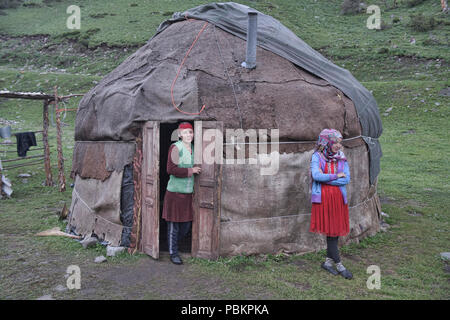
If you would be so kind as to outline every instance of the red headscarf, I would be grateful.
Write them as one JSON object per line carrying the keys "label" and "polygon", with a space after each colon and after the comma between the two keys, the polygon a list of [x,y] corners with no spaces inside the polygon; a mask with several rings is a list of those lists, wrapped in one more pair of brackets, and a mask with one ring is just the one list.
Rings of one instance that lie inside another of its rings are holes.
{"label": "red headscarf", "polygon": [[187,122],[182,122],[184,123],[180,123],[178,127],[179,130],[188,129],[194,130],[193,129],[193,128],[191,124]]}

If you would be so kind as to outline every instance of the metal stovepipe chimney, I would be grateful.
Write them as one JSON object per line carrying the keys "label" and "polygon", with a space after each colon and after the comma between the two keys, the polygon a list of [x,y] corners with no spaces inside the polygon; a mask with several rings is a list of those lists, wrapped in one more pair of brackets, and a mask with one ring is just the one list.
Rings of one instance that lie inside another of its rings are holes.
{"label": "metal stovepipe chimney", "polygon": [[241,65],[248,69],[252,69],[256,67],[256,56],[257,34],[257,12],[248,12],[248,19],[247,40],[246,55],[246,59]]}

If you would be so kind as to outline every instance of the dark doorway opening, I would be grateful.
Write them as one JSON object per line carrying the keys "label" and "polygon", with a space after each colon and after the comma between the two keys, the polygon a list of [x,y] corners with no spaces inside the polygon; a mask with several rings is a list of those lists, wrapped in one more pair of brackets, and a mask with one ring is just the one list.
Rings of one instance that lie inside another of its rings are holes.
{"label": "dark doorway opening", "polygon": [[[178,140],[176,130],[180,122],[175,123],[160,123],[160,166],[159,170],[160,192],[160,219],[159,242],[160,253],[162,251],[168,252],[167,227],[167,223],[162,217],[164,198],[168,182],[170,177],[167,172],[167,168],[168,152],[171,144]],[[178,242],[178,248],[179,252],[190,253],[191,251],[192,234],[190,230],[185,238]],[[193,126],[194,128],[194,122],[188,121]]]}

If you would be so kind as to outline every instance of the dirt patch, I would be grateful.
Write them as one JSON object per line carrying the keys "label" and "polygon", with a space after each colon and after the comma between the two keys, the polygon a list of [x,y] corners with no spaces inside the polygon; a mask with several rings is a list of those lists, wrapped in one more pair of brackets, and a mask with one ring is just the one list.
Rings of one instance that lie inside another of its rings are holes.
{"label": "dirt patch", "polygon": [[308,283],[294,283],[294,286],[299,289],[303,291],[309,290],[313,287]]}
{"label": "dirt patch", "polygon": [[414,134],[417,132],[413,129],[410,129],[406,131],[402,131],[402,134],[406,135],[409,134]]}
{"label": "dirt patch", "polygon": [[287,281],[284,279],[280,277],[277,277],[277,280],[282,283],[290,287],[292,287],[302,291],[310,290],[312,287],[309,283],[297,282],[293,282]]}
{"label": "dirt patch", "polygon": [[423,216],[423,212],[422,214],[420,211],[413,209],[411,209],[407,211],[408,215],[413,216]]}
{"label": "dirt patch", "polygon": [[123,51],[125,48],[128,51],[132,52],[138,49],[141,45],[131,46],[110,46],[104,43],[94,47],[78,46],[79,45],[78,41],[73,40],[69,38],[64,41],[60,43],[55,43],[51,41],[53,40],[49,34],[41,34],[22,36],[11,36],[3,34],[0,34],[0,41],[5,42],[11,40],[16,40],[20,42],[19,45],[24,46],[28,46],[32,43],[37,43],[42,45],[43,52],[53,52],[57,51],[62,53],[66,52],[64,50],[68,47],[73,47],[75,51],[71,53],[78,54],[87,54],[92,53],[97,50],[108,51]]}
{"label": "dirt patch", "polygon": [[111,265],[103,267],[99,270],[91,268],[85,273],[89,279],[95,279],[95,282],[89,281],[80,293],[80,299],[101,299],[115,294],[119,299],[146,299],[150,298],[163,299],[210,299],[214,297],[218,297],[231,291],[220,279],[210,278],[195,277],[192,271],[192,266],[186,264],[180,265],[171,264],[167,256],[157,261],[149,257],[140,259],[138,262],[131,265],[123,266]]}
{"label": "dirt patch", "polygon": [[385,204],[390,204],[394,203],[395,199],[391,197],[379,195],[380,202],[382,205]]}
{"label": "dirt patch", "polygon": [[350,254],[342,253],[341,252],[341,256],[346,259],[348,259],[355,262],[360,262],[363,260],[358,256]]}
{"label": "dirt patch", "polygon": [[[27,66],[33,66],[33,69],[37,69],[49,72],[66,72],[66,68],[70,68],[77,64],[77,60],[102,61],[120,61],[124,59],[131,53],[137,50],[138,46],[130,47],[109,46],[103,43],[97,46],[89,48],[76,39],[72,39],[68,36],[56,38],[53,38],[45,34],[38,35],[18,37],[6,35],[0,35],[0,40],[3,45],[0,53],[0,57],[4,60],[14,64],[17,63],[21,65],[21,60],[26,59]],[[19,51],[22,55],[16,55]]]}
{"label": "dirt patch", "polygon": [[307,263],[305,261],[301,260],[294,260],[290,262],[290,263],[295,265],[301,268],[303,268],[307,266]]}
{"label": "dirt patch", "polygon": [[[182,254],[184,265],[175,265],[170,262],[168,254],[162,252],[158,260],[142,255],[135,258],[127,258],[121,259],[108,257],[107,261],[99,264],[94,262],[95,257],[102,254],[99,247],[86,250],[71,250],[69,255],[66,249],[55,252],[49,252],[42,243],[32,242],[28,236],[0,234],[0,239],[3,247],[0,252],[0,299],[36,299],[45,295],[50,295],[55,299],[75,299],[84,300],[98,299],[102,300],[119,299],[231,299],[235,284],[229,283],[218,276],[205,275],[199,271],[197,266],[188,262],[189,254]],[[81,273],[81,289],[68,290],[67,285],[67,268],[71,265],[79,266]],[[262,292],[258,289],[246,288],[245,293],[245,299],[266,299],[271,297],[270,293]]]}

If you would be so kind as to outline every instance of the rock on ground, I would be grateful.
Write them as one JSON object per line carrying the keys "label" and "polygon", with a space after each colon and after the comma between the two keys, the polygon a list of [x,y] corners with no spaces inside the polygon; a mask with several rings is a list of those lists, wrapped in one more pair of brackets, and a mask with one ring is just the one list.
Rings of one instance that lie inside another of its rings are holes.
{"label": "rock on ground", "polygon": [[450,252],[444,252],[440,253],[442,259],[449,261],[450,259]]}
{"label": "rock on ground", "polygon": [[87,249],[87,248],[95,246],[97,244],[98,240],[96,237],[88,237],[80,241],[80,242],[83,247],[83,248]]}
{"label": "rock on ground", "polygon": [[62,285],[59,285],[55,287],[54,290],[59,292],[63,292],[67,290],[68,290],[68,288]]}
{"label": "rock on ground", "polygon": [[127,248],[118,246],[120,247],[109,246],[108,244],[107,249],[107,256],[114,256],[119,253],[124,251]]}
{"label": "rock on ground", "polygon": [[102,256],[99,256],[95,258],[94,262],[97,263],[101,263],[107,261],[106,257]]}

